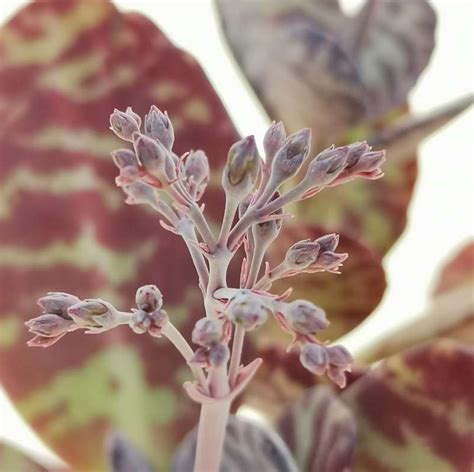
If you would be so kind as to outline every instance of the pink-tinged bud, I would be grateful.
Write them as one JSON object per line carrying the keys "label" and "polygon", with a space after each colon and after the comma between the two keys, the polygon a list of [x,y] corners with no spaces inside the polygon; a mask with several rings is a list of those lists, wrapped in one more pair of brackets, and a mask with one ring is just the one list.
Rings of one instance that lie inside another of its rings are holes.
{"label": "pink-tinged bud", "polygon": [[345,373],[348,369],[343,368],[331,365],[328,368],[327,373],[328,377],[341,388],[345,388],[347,381]]}
{"label": "pink-tinged bud", "polygon": [[233,323],[242,326],[247,331],[256,329],[266,321],[268,316],[268,310],[262,302],[259,296],[250,293],[239,295],[232,300],[226,310],[226,314],[229,320]]}
{"label": "pink-tinged bud", "polygon": [[170,169],[174,169],[174,165],[172,156],[168,150],[159,142],[147,136],[139,134],[135,134],[133,143],[137,157],[139,162],[148,173],[162,182],[167,182],[175,178],[176,174],[170,175],[168,174]]}
{"label": "pink-tinged bud", "polygon": [[139,128],[141,127],[142,122],[141,118],[138,114],[134,112],[132,108],[129,105],[126,110],[126,114],[132,117],[136,122]]}
{"label": "pink-tinged bud", "polygon": [[120,169],[130,166],[138,168],[138,162],[136,156],[134,152],[128,149],[120,149],[112,152],[111,154],[114,164]]}
{"label": "pink-tinged bud", "polygon": [[69,315],[74,321],[78,325],[86,327],[91,327],[104,326],[110,314],[110,307],[100,300],[96,299],[87,299],[69,307],[68,312]]}
{"label": "pink-tinged bud", "polygon": [[196,323],[192,333],[192,340],[194,343],[204,347],[209,347],[212,345],[221,341],[223,337],[223,322],[220,320],[212,318],[202,318]]}
{"label": "pink-tinged bud", "polygon": [[206,189],[210,174],[208,159],[205,153],[200,150],[195,151],[191,151],[185,162],[184,171],[187,181],[189,187],[195,190],[197,200],[199,200]]}
{"label": "pink-tinged bud", "polygon": [[147,312],[143,310],[135,310],[130,318],[129,323],[130,328],[137,334],[144,334],[148,331],[152,324],[151,318]]}
{"label": "pink-tinged bud", "polygon": [[139,181],[141,177],[138,166],[126,166],[122,168],[121,167],[119,176],[116,177],[115,182],[118,187],[123,187],[126,185]]}
{"label": "pink-tinged bud", "polygon": [[134,183],[127,184],[122,187],[123,190],[127,196],[125,203],[130,205],[141,204],[147,204],[154,208],[156,207],[158,200],[157,195],[153,187],[150,186],[141,182],[132,182]]}
{"label": "pink-tinged bud", "polygon": [[312,265],[310,269],[318,271],[325,271],[329,272],[338,273],[339,268],[342,266],[343,262],[347,259],[348,255],[347,253],[342,253],[327,252],[320,254],[316,262]]}
{"label": "pink-tinged bud", "polygon": [[309,189],[323,187],[333,182],[344,169],[346,163],[348,152],[348,147],[343,147],[335,148],[331,147],[323,151],[310,162],[305,178],[304,178],[301,184]]}
{"label": "pink-tinged bud", "polygon": [[275,184],[279,185],[288,179],[296,175],[310,151],[311,133],[311,129],[303,129],[292,135],[287,138],[283,146],[279,149],[274,158],[272,164],[272,180]]}
{"label": "pink-tinged bud", "polygon": [[209,350],[203,347],[199,348],[195,351],[193,356],[189,361],[190,364],[197,364],[202,367],[209,367]]}
{"label": "pink-tinged bud", "polygon": [[348,154],[345,169],[349,169],[356,165],[359,161],[362,155],[370,151],[370,146],[365,142],[357,142],[353,143],[348,146]]}
{"label": "pink-tinged bud", "polygon": [[51,346],[60,340],[66,333],[62,333],[57,336],[53,337],[49,337],[37,335],[28,341],[27,344],[30,347],[41,347],[46,348]]}
{"label": "pink-tinged bud", "polygon": [[114,113],[111,114],[110,119],[111,130],[120,138],[124,140],[132,142],[134,133],[140,132],[139,125],[135,119],[136,113],[124,112],[118,110],[114,110]]}
{"label": "pink-tinged bud", "polygon": [[316,375],[321,375],[325,372],[329,365],[328,356],[326,350],[324,346],[313,343],[307,343],[301,348],[300,355],[300,361],[303,366],[304,367],[311,372]]}
{"label": "pink-tinged bud", "polygon": [[228,363],[230,357],[230,353],[229,349],[226,344],[220,343],[216,343],[209,348],[208,357],[208,362],[211,367],[220,367]]}
{"label": "pink-tinged bud", "polygon": [[169,319],[167,312],[162,309],[160,309],[148,315],[151,321],[151,324],[149,328],[149,332],[152,336],[156,337],[160,337],[163,329],[166,325],[168,323]]}
{"label": "pink-tinged bud", "polygon": [[175,139],[173,127],[169,118],[167,112],[163,112],[153,105],[150,109],[148,114],[145,117],[145,124],[144,126],[146,135],[158,141],[167,149],[171,150]]}
{"label": "pink-tinged bud", "polygon": [[332,252],[337,248],[339,241],[339,235],[333,233],[318,238],[314,241],[320,246],[320,253],[329,252],[327,251]]}
{"label": "pink-tinged bud", "polygon": [[222,175],[222,183],[224,190],[240,200],[246,197],[252,190],[255,186],[261,167],[261,159],[258,153],[254,137],[248,136],[233,144],[229,150],[227,163]]}
{"label": "pink-tinged bud", "polygon": [[282,147],[285,142],[286,138],[286,133],[283,125],[281,121],[279,122],[273,122],[272,124],[265,134],[263,142],[263,145],[265,153],[265,162],[267,166],[270,166],[278,150]]}
{"label": "pink-tinged bud", "polygon": [[353,170],[359,175],[367,177],[374,174],[379,175],[383,174],[380,167],[385,161],[385,153],[384,149],[379,151],[374,151],[368,152],[362,155],[356,165],[354,165]]}
{"label": "pink-tinged bud", "polygon": [[344,346],[340,345],[336,345],[334,346],[330,346],[326,348],[328,355],[329,363],[337,367],[350,368],[353,361],[352,355],[350,353]]}
{"label": "pink-tinged bud", "polygon": [[300,241],[292,245],[288,250],[286,254],[285,262],[289,268],[296,270],[302,270],[307,268],[317,260],[320,250],[319,244],[310,240],[303,240],[305,241]]}
{"label": "pink-tinged bud", "polygon": [[31,333],[41,336],[50,337],[56,337],[67,332],[74,322],[70,319],[66,319],[59,315],[53,314],[45,314],[29,320],[25,324]]}
{"label": "pink-tinged bud", "polygon": [[135,301],[138,308],[145,311],[150,313],[160,309],[163,303],[163,297],[161,291],[154,285],[146,285],[139,288],[136,293]]}
{"label": "pink-tinged bud", "polygon": [[55,314],[60,316],[66,319],[71,319],[67,311],[69,307],[81,301],[79,298],[73,295],[67,293],[57,292],[52,292],[47,294],[47,296],[40,298],[37,303],[42,308],[44,313],[51,314]]}
{"label": "pink-tinged bud", "polygon": [[[252,226],[252,233],[255,241],[260,241],[267,246],[277,238],[279,234],[282,227],[282,219],[270,219],[272,220],[265,221],[261,223],[258,223]],[[283,209],[279,209],[270,216],[280,215],[283,214]],[[277,190],[272,197],[270,201],[272,201],[280,196],[280,194]]]}
{"label": "pink-tinged bud", "polygon": [[296,300],[286,305],[283,314],[289,325],[296,333],[305,335],[314,334],[326,328],[329,324],[324,311],[310,302],[305,300]]}

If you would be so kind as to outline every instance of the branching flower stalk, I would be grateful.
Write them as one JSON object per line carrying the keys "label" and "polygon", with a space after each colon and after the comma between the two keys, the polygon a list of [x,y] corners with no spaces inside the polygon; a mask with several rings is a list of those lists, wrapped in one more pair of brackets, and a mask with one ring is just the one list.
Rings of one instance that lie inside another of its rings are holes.
{"label": "branching flower stalk", "polygon": [[[345,372],[350,371],[352,358],[343,346],[328,346],[315,336],[329,324],[324,311],[309,301],[301,300],[288,301],[291,290],[281,294],[271,293],[273,283],[280,279],[304,273],[325,272],[337,273],[348,254],[336,253],[339,237],[335,234],[323,235],[317,239],[296,242],[290,247],[281,263],[272,268],[265,260],[266,251],[279,234],[286,215],[283,211],[285,205],[314,196],[324,188],[334,186],[358,178],[376,179],[382,176],[383,151],[372,151],[365,142],[326,149],[310,161],[300,181],[289,190],[282,190],[282,185],[295,178],[310,154],[311,131],[307,128],[287,137],[282,123],[273,123],[264,138],[265,161],[260,156],[253,136],[244,137],[230,148],[222,177],[222,185],[226,197],[225,212],[219,234],[213,234],[204,214],[204,205],[200,204],[209,179],[208,159],[203,151],[197,150],[178,156],[173,151],[174,131],[167,114],[152,106],[144,121],[129,108],[124,112],[115,110],[110,119],[111,129],[120,138],[133,144],[133,148],[114,151],[111,157],[120,171],[115,183],[126,193],[126,204],[148,204],[158,213],[162,227],[182,238],[194,263],[203,297],[205,316],[197,322],[192,333],[192,342],[199,347],[194,350],[172,323],[172,319],[163,308],[163,298],[159,289],[151,284],[137,289],[134,309],[121,311],[102,299],[81,299],[67,293],[50,293],[38,302],[44,313],[25,324],[35,336],[28,345],[48,347],[70,332],[83,328],[88,333],[97,334],[127,324],[135,333],[167,338],[179,351],[192,371],[194,380],[183,385],[191,399],[201,405],[195,466],[195,472],[215,472],[219,468],[227,420],[232,403],[252,379],[262,361],[258,358],[243,366],[241,360],[246,332],[258,329],[271,316],[292,337],[288,349],[299,349],[302,366],[317,375],[327,374],[341,388],[345,386]],[[242,245],[246,254],[241,264],[240,287],[227,287],[227,274],[230,263]]]}

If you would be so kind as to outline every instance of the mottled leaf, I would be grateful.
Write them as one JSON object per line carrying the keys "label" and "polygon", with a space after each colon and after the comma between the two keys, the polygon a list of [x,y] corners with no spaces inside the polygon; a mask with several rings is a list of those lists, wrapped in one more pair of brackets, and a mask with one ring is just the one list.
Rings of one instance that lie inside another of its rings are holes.
{"label": "mottled leaf", "polygon": [[[262,425],[234,416],[230,416],[227,426],[220,472],[247,472],[254,471],[277,472],[294,472],[298,470],[291,454],[282,439],[272,430]],[[196,445],[197,431],[196,429],[189,433],[177,450],[173,461],[172,472],[181,472],[193,470]]]}
{"label": "mottled leaf", "polygon": [[154,470],[142,453],[123,436],[117,433],[115,433],[109,440],[107,451],[107,455],[110,472],[151,472]]}
{"label": "mottled leaf", "polygon": [[[194,320],[202,316],[202,301],[191,261],[180,239],[162,230],[156,216],[142,207],[124,205],[122,192],[114,186],[116,170],[108,153],[122,145],[108,129],[108,117],[113,109],[130,106],[142,116],[154,102],[172,116],[176,134],[176,153],[203,147],[215,169],[237,135],[223,107],[204,74],[193,58],[174,47],[152,22],[137,14],[120,14],[110,1],[46,0],[28,5],[2,27],[0,37],[0,108],[6,118],[0,126],[0,375],[4,386],[20,412],[53,450],[79,470],[101,470],[104,466],[103,441],[110,430],[119,430],[138,443],[156,465],[164,469],[175,445],[196,422],[198,409],[183,393],[181,385],[190,375],[179,354],[170,346],[147,336],[137,336],[125,327],[97,337],[74,332],[49,349],[40,351],[26,347],[27,334],[22,322],[38,313],[35,300],[49,291],[69,291],[81,297],[101,296],[124,310],[132,306],[136,287],[155,282],[164,293],[166,308],[175,323],[188,337]],[[206,214],[219,215],[223,197],[211,187]]]}
{"label": "mottled leaf", "polygon": [[369,363],[399,352],[417,344],[435,338],[443,337],[457,340],[474,345],[474,298],[473,294],[474,280],[474,243],[470,242],[462,248],[456,255],[443,269],[438,279],[433,297],[426,311],[409,321],[404,323],[385,335],[366,344],[363,349],[356,353],[357,360]]}
{"label": "mottled leaf", "polygon": [[429,471],[446,472],[450,471],[469,472],[474,466],[473,446],[474,436],[474,399],[473,395],[474,363],[474,349],[452,341],[442,340],[413,348],[384,361],[343,392],[342,397],[356,416],[358,432],[354,471]]}
{"label": "mottled leaf", "polygon": [[298,400],[290,403],[286,411],[279,420],[277,429],[293,453],[301,472],[337,472],[351,469],[356,440],[356,423],[353,415],[347,406],[328,387],[318,386],[307,390]]}

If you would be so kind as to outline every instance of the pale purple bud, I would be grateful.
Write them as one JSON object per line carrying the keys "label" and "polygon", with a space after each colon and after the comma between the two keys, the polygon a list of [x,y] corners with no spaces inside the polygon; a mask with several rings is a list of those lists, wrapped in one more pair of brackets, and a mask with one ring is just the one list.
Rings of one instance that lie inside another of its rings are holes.
{"label": "pale purple bud", "polygon": [[320,255],[316,261],[311,267],[311,269],[324,270],[330,272],[337,272],[340,267],[347,258],[349,254],[345,253],[336,253],[328,251]]}
{"label": "pale purple bud", "polygon": [[368,152],[362,155],[357,163],[352,169],[360,175],[364,176],[367,174],[373,173],[375,171],[381,172],[380,167],[385,161],[385,153],[384,149],[379,151],[374,151]]}
{"label": "pale purple bud", "polygon": [[205,190],[209,180],[210,172],[208,159],[205,153],[200,150],[195,151],[191,151],[186,159],[184,167],[184,172],[189,185],[194,185],[197,193],[197,200],[201,197]]}
{"label": "pale purple bud", "polygon": [[147,204],[155,208],[158,201],[157,195],[154,189],[150,186],[141,182],[134,182],[132,183],[123,185],[122,189],[127,196],[125,203],[130,205],[141,204]]}
{"label": "pale purple bud", "polygon": [[175,139],[173,127],[166,111],[164,113],[153,104],[149,112],[145,117],[145,133],[150,137],[159,141],[166,149],[171,150]]}
{"label": "pale purple bud", "polygon": [[287,265],[291,268],[296,270],[300,270],[305,269],[315,262],[318,256],[320,249],[319,243],[308,240],[304,240],[296,243],[291,246],[288,250],[285,257],[285,261]]}
{"label": "pale purple bud", "polygon": [[120,169],[120,174],[116,177],[115,182],[118,187],[123,187],[126,185],[136,182],[140,179],[140,174],[138,166],[130,165],[131,166],[126,166]]}
{"label": "pale purple bud", "polygon": [[208,349],[202,347],[197,349],[194,353],[193,357],[189,360],[189,363],[193,364],[197,364],[201,366],[202,367],[209,367],[209,353]]}
{"label": "pale purple bud", "polygon": [[196,323],[192,333],[192,341],[196,344],[200,345],[204,347],[208,347],[212,345],[221,341],[223,337],[223,321],[213,318],[202,318]]}
{"label": "pale purple bud", "polygon": [[167,312],[163,309],[159,309],[148,315],[151,321],[151,324],[148,330],[151,335],[156,337],[160,337],[163,329],[166,325],[168,323],[169,319]]}
{"label": "pale purple bud", "polygon": [[134,113],[124,112],[120,111],[116,109],[110,116],[110,120],[111,130],[120,138],[127,141],[133,141],[133,134],[139,132],[139,125],[136,120]]}
{"label": "pale purple bud", "polygon": [[370,146],[365,142],[357,142],[353,143],[348,146],[348,155],[345,167],[345,169],[349,169],[356,165],[359,161],[362,155],[370,151]]}
{"label": "pale purple bud", "polygon": [[300,355],[300,361],[303,366],[304,367],[311,372],[316,375],[321,375],[325,372],[329,365],[328,360],[328,356],[325,347],[321,345],[313,343],[307,343],[301,348]]}
{"label": "pale purple bud", "polygon": [[161,291],[154,285],[146,285],[139,288],[136,293],[135,301],[138,308],[147,312],[153,312],[160,309],[163,303],[163,297]]}
{"label": "pale purple bud", "polygon": [[330,346],[326,348],[330,364],[339,367],[350,368],[353,361],[352,355],[350,353],[344,346],[340,345],[333,345],[335,346]]}
{"label": "pale purple bud", "polygon": [[96,299],[86,299],[68,308],[68,313],[75,322],[78,325],[94,327],[104,325],[98,320],[106,321],[110,308],[100,300]]}
{"label": "pale purple bud", "polygon": [[295,300],[285,306],[283,314],[291,328],[297,333],[305,335],[314,334],[326,328],[329,324],[324,311],[309,301],[303,300]]}
{"label": "pale purple bud", "polygon": [[[271,242],[275,240],[279,234],[282,227],[282,219],[273,219],[261,222],[256,224],[252,226],[252,234],[256,241],[260,240],[260,241],[268,246]],[[275,191],[270,201],[270,202],[278,198],[281,194],[277,191]],[[283,214],[283,209],[281,208],[274,212],[271,216],[279,215]]]}
{"label": "pale purple bud", "polygon": [[297,174],[303,163],[310,151],[311,133],[311,129],[303,129],[289,136],[282,147],[278,151],[275,156],[272,163],[272,175],[271,179],[278,185]]}
{"label": "pale purple bud", "polygon": [[72,326],[73,322],[71,319],[66,319],[60,315],[52,314],[45,314],[29,320],[25,324],[31,333],[41,336],[50,337],[56,337],[68,331],[68,329]]}
{"label": "pale purple bud", "polygon": [[213,367],[220,367],[226,364],[230,357],[230,353],[229,349],[226,344],[220,343],[216,343],[209,348],[208,357],[209,365]]}
{"label": "pale purple bud", "polygon": [[303,180],[303,185],[309,188],[316,188],[325,186],[334,181],[343,170],[346,163],[349,148],[345,147],[334,148],[332,147],[323,151],[310,162],[305,178]]}
{"label": "pale purple bud", "polygon": [[66,319],[71,319],[69,316],[67,311],[69,307],[81,301],[79,298],[73,295],[67,293],[57,292],[52,292],[47,294],[47,296],[40,298],[37,303],[43,309],[44,313],[51,314],[55,314],[60,316]]}
{"label": "pale purple bud", "polygon": [[331,364],[328,368],[327,373],[328,377],[341,388],[345,388],[347,381],[345,373],[347,369],[340,367],[332,365]]}
{"label": "pale purple bud", "polygon": [[328,252],[328,251],[332,252],[337,248],[339,241],[339,235],[338,235],[334,233],[331,234],[325,235],[316,239],[315,242],[319,245],[321,253]]}
{"label": "pale purple bud", "polygon": [[126,110],[126,114],[132,117],[136,122],[139,128],[141,127],[142,122],[141,118],[138,114],[134,112],[132,108],[129,105]]}
{"label": "pale purple bud", "polygon": [[150,314],[143,310],[135,310],[130,318],[129,323],[130,328],[137,334],[142,334],[147,333],[152,324],[152,321],[149,315]]}
{"label": "pale purple bud", "polygon": [[113,161],[118,168],[121,169],[128,166],[137,167],[138,169],[138,162],[136,156],[134,152],[128,149],[120,149],[112,152],[111,154]]}
{"label": "pale purple bud", "polygon": [[255,141],[254,136],[248,136],[231,145],[228,154],[227,164],[223,176],[223,185],[226,190],[230,187],[243,187],[250,190],[254,187],[258,177],[261,166],[261,159],[258,153]]}
{"label": "pale purple bud", "polygon": [[42,336],[38,335],[34,337],[27,342],[28,347],[41,347],[46,348],[51,346],[61,339],[66,333],[64,331],[64,333],[57,335],[59,336],[52,337]]}
{"label": "pale purple bud", "polygon": [[237,325],[241,325],[247,331],[252,330],[257,328],[265,322],[268,316],[268,310],[262,302],[259,296],[250,293],[237,296],[232,300],[227,308],[226,313],[227,316],[231,322]]}
{"label": "pale purple bud", "polygon": [[267,166],[270,166],[275,156],[278,151],[283,145],[286,139],[286,134],[282,121],[278,122],[273,122],[269,129],[267,131],[264,136],[263,145],[265,153],[265,162]]}
{"label": "pale purple bud", "polygon": [[134,148],[139,162],[144,168],[149,173],[161,181],[167,181],[175,176],[167,175],[167,161],[171,166],[172,157],[169,151],[160,143],[151,138],[141,134],[135,134],[134,139]]}

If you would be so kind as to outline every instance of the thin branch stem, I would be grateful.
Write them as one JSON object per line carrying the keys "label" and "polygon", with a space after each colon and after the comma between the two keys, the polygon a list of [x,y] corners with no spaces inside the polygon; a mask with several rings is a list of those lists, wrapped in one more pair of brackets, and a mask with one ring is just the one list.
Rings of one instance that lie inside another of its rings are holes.
{"label": "thin branch stem", "polygon": [[229,382],[231,387],[235,386],[239,368],[241,363],[241,357],[243,349],[243,345],[245,337],[245,331],[242,326],[238,325],[235,328],[234,333],[232,349],[232,353],[229,366]]}
{"label": "thin branch stem", "polygon": [[190,205],[189,212],[188,216],[194,224],[197,230],[202,238],[204,243],[208,246],[211,252],[215,250],[216,246],[216,240],[211,230],[207,221],[198,205],[193,201]]}
{"label": "thin branch stem", "polygon": [[235,217],[236,212],[238,208],[238,202],[231,197],[227,196],[226,197],[225,209],[221,228],[220,233],[218,240],[220,245],[226,246],[228,237]]}

